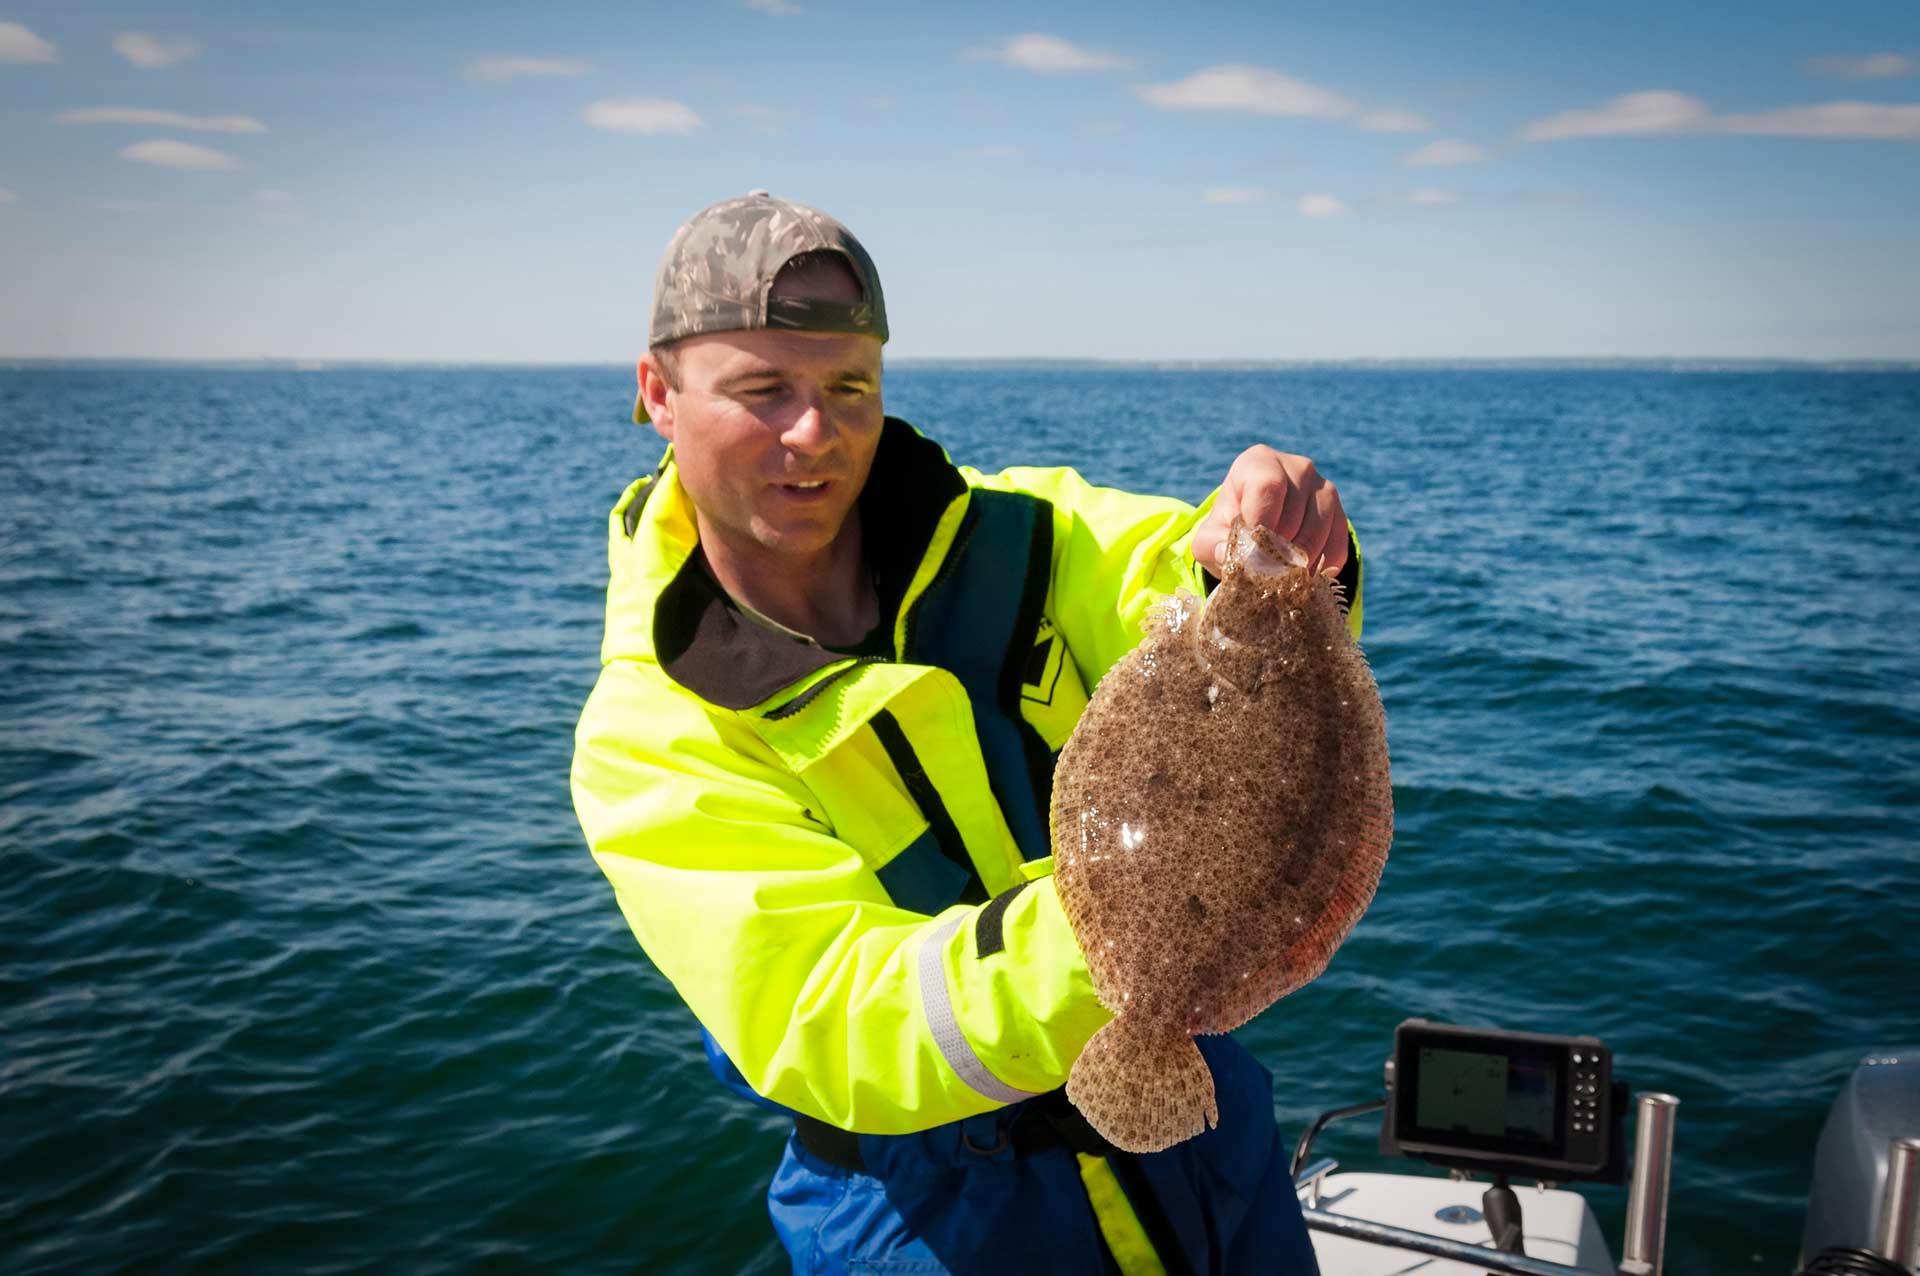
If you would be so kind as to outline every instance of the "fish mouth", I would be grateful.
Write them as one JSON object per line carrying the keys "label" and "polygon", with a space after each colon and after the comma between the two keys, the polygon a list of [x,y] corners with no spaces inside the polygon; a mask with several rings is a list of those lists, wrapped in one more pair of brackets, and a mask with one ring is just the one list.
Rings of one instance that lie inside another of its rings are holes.
{"label": "fish mouth", "polygon": [[1230,531],[1228,570],[1245,570],[1257,577],[1274,577],[1309,566],[1309,559],[1305,552],[1286,538],[1259,526],[1250,527],[1236,516]]}

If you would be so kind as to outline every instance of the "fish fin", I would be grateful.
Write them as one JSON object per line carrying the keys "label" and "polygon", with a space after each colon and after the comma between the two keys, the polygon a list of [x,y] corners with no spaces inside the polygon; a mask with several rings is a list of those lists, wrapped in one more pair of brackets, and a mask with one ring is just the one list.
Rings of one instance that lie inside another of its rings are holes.
{"label": "fish fin", "polygon": [[1105,1139],[1123,1150],[1137,1153],[1158,1152],[1219,1124],[1214,1082],[1205,1060],[1191,1038],[1182,1030],[1123,1017],[1114,1019],[1095,1034],[1072,1067],[1067,1084],[1067,1097]]}
{"label": "fish fin", "polygon": [[1179,634],[1188,623],[1204,609],[1204,600],[1184,587],[1153,605],[1147,615],[1145,625],[1149,639],[1167,639]]}

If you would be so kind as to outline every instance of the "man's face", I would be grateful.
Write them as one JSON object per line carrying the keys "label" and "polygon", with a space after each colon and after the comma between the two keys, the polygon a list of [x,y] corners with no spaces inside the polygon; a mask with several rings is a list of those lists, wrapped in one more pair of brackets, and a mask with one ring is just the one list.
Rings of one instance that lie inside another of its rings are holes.
{"label": "man's face", "polygon": [[721,537],[734,553],[806,559],[829,547],[839,536],[870,471],[882,429],[881,343],[872,336],[762,330],[715,334],[687,339],[676,347],[679,389],[648,389],[649,412],[659,433],[673,444],[680,480],[700,513],[703,537]]}

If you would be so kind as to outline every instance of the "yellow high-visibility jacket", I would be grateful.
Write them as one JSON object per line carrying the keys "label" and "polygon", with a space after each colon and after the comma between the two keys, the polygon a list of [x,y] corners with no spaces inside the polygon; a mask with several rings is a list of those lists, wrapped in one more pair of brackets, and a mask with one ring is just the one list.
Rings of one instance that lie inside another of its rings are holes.
{"label": "yellow high-visibility jacket", "polygon": [[[993,476],[954,466],[937,444],[889,418],[861,504],[863,541],[893,633],[890,658],[843,656],[742,613],[699,564],[693,510],[671,464],[627,489],[610,515],[610,582],[602,671],[578,725],[571,787],[585,836],[640,944],[757,1094],[802,1114],[857,1133],[901,1134],[957,1120],[1060,1086],[1085,1042],[1107,1020],[1051,882],[1048,816],[1052,765],[1100,676],[1140,639],[1147,608],[1177,588],[1206,589],[1188,542],[1206,507],[1090,486],[1072,469],[1015,468]],[[1358,633],[1360,572],[1357,545],[1344,576]]]}

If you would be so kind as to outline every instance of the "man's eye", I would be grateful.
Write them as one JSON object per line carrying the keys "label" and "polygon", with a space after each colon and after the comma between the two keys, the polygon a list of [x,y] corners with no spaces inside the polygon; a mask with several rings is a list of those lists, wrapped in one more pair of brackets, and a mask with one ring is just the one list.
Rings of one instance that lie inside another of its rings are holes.
{"label": "man's eye", "polygon": [[871,390],[866,383],[844,383],[837,387],[837,391],[841,397],[851,400],[855,400],[865,397]]}

